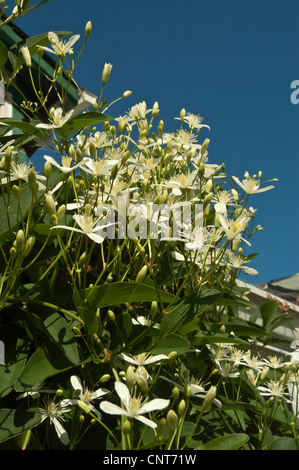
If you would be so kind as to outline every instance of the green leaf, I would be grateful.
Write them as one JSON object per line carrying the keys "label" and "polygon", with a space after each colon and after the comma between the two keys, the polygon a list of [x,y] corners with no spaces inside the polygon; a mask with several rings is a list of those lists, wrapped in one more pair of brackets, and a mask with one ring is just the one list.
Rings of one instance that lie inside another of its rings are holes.
{"label": "green leaf", "polygon": [[38,348],[32,355],[16,381],[15,390],[19,392],[30,389],[34,385],[71,368],[75,365],[67,359],[61,352],[61,349],[52,343],[47,343]]}
{"label": "green leaf", "polygon": [[77,311],[80,316],[84,321],[84,326],[87,331],[92,335],[96,333],[98,331],[99,327],[99,322],[94,310],[89,308],[78,307]]}
{"label": "green leaf", "polygon": [[158,294],[155,288],[147,285],[128,282],[117,282],[115,283],[107,284],[100,286],[88,288],[84,291],[80,292],[82,299],[81,301],[74,295],[74,304],[78,307],[85,297],[87,299],[86,304],[89,308],[98,308],[123,304],[123,303],[159,301],[159,296],[160,295],[162,302],[169,303],[175,299],[175,296],[169,293],[160,290]]}
{"label": "green leaf", "polygon": [[64,317],[57,313],[52,313],[44,322],[46,328],[55,343],[61,350],[67,359],[71,362],[76,365],[79,363],[79,357],[76,340],[71,327],[68,322]]}
{"label": "green leaf", "polygon": [[208,335],[210,334],[204,334],[200,332],[200,333],[196,334],[196,335],[192,343],[197,346],[201,345],[202,346],[206,344],[225,343],[229,344],[233,344],[248,345],[248,341],[246,341],[236,336],[225,334],[218,333],[213,335],[214,334]]}
{"label": "green leaf", "polygon": [[17,339],[15,332],[9,329],[6,336],[9,340],[4,339],[5,351],[5,363],[0,365],[0,398],[5,396],[11,392],[18,377],[26,363],[28,355],[29,350],[29,346],[27,342],[23,340],[19,336]]}
{"label": "green leaf", "polygon": [[216,438],[194,449],[195,450],[237,450],[245,444],[249,439],[249,435],[242,433],[238,433],[234,434],[227,434]]}
{"label": "green leaf", "polygon": [[[184,354],[189,350],[190,344],[187,339],[175,333],[170,333],[167,337],[163,338],[159,338],[158,336],[154,339],[155,345],[151,348],[150,353],[153,354],[163,354],[167,355],[175,351],[179,355]],[[151,335],[155,338],[157,333],[153,328]]]}
{"label": "green leaf", "polygon": [[133,324],[132,323],[132,319],[130,314],[126,312],[122,312],[122,313],[117,315],[116,319],[117,327],[117,340],[118,344],[122,344],[127,341],[132,331]]}
{"label": "green leaf", "polygon": [[274,438],[273,442],[269,445],[269,450],[297,450],[298,452],[299,446],[299,439],[295,439],[290,437],[284,437],[281,436]]}
{"label": "green leaf", "polygon": [[0,409],[0,442],[4,442],[17,436],[28,430],[33,428],[41,423],[41,414],[37,413],[26,411],[11,409],[6,409],[2,408],[4,409]]}
{"label": "green leaf", "polygon": [[87,112],[82,114],[75,116],[71,118],[60,128],[56,129],[57,133],[63,138],[67,138],[68,137],[75,132],[82,130],[89,126],[95,126],[95,125],[103,122],[112,120],[113,118],[104,114],[97,112]]}
{"label": "green leaf", "polygon": [[0,124],[13,128],[16,128],[22,130],[23,132],[32,136],[33,135],[44,141],[46,141],[45,133],[43,129],[37,128],[36,125],[40,122],[38,121],[25,119],[7,118],[1,118],[0,120]]}
{"label": "green leaf", "polygon": [[[9,236],[12,231],[16,231],[17,227],[21,220],[21,218],[17,200],[15,197],[11,197],[10,200],[9,207],[7,207],[6,200],[7,199],[0,195],[0,212],[2,215],[0,218],[0,243],[4,242]],[[23,221],[26,217],[32,204],[32,193],[27,184],[22,184],[21,189],[21,193],[20,204],[22,213]],[[49,190],[53,187],[63,178],[63,174],[56,168],[52,168],[52,172],[49,181]],[[43,197],[44,191],[41,190],[36,193],[38,201]]]}
{"label": "green leaf", "polygon": [[263,321],[263,326],[266,328],[271,321],[271,320],[277,309],[278,305],[276,301],[274,301],[270,300],[266,302],[260,307],[260,311]]}

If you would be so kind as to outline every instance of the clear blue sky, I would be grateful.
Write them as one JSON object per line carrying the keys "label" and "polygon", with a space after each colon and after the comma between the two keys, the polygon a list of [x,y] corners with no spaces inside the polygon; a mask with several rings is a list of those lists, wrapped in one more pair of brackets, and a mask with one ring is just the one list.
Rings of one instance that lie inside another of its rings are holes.
{"label": "clear blue sky", "polygon": [[[176,130],[178,121],[173,121],[183,107],[188,111],[203,116],[205,123],[211,125],[211,131],[203,130],[203,137],[210,137],[209,158],[210,163],[225,163],[227,174],[243,177],[245,170],[252,174],[262,170],[264,179],[279,178],[276,189],[252,197],[251,204],[256,210],[256,221],[265,228],[253,238],[252,252],[260,253],[251,264],[260,274],[256,277],[246,276],[247,281],[253,283],[266,282],[299,272],[298,224],[299,132],[299,106],[291,103],[291,82],[299,79],[299,0],[129,0],[125,1],[73,0],[53,0],[16,22],[29,36],[50,31],[67,30],[84,36],[85,23],[92,20],[93,30],[75,76],[79,84],[95,94],[100,93],[102,68],[106,61],[114,65],[106,90],[108,100],[120,96],[126,90],[132,90],[132,97],[110,110],[113,115],[123,114],[132,105],[145,100],[149,107],[158,100],[166,130]],[[77,42],[75,52],[80,47]]]}

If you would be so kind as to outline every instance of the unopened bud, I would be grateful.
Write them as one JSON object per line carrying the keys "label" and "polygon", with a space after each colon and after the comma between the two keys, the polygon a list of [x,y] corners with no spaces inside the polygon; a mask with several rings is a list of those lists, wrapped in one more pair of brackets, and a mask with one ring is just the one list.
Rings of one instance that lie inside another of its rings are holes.
{"label": "unopened bud", "polygon": [[33,236],[26,241],[24,251],[24,255],[25,257],[28,256],[33,247],[35,243],[36,238]]}
{"label": "unopened bud", "polygon": [[16,185],[13,185],[12,187],[12,191],[15,197],[18,198],[20,197],[20,187]]}
{"label": "unopened bud", "polygon": [[19,230],[16,237],[16,245],[15,247],[17,251],[18,252],[24,251],[23,250],[25,243],[25,236],[23,230]]}
{"label": "unopened bud", "polygon": [[30,68],[32,65],[31,57],[30,52],[27,46],[25,46],[21,48],[22,55],[25,62],[28,68]]}
{"label": "unopened bud", "polygon": [[105,63],[102,74],[102,82],[104,86],[106,84],[108,80],[112,69],[112,65],[109,63]]}
{"label": "unopened bud", "polygon": [[132,389],[135,383],[135,373],[134,368],[130,365],[129,365],[126,372],[126,384],[129,390],[133,390]]}
{"label": "unopened bud", "polygon": [[89,21],[86,23],[85,30],[85,35],[86,39],[90,36],[92,29],[92,25],[91,21]]}
{"label": "unopened bud", "polygon": [[186,407],[186,403],[185,400],[182,399],[179,404],[178,407],[178,415],[181,416],[182,416],[184,412]]}
{"label": "unopened bud", "polygon": [[110,380],[111,377],[110,374],[106,373],[108,374],[104,374],[100,379],[100,383],[104,383]]}
{"label": "unopened bud", "polygon": [[78,400],[77,403],[78,405],[84,413],[89,414],[90,414],[91,411],[87,404],[81,400]]}
{"label": "unopened bud", "polygon": [[64,204],[60,206],[57,211],[56,214],[58,221],[62,219],[65,213],[66,207]]}
{"label": "unopened bud", "polygon": [[167,423],[170,430],[172,432],[176,429],[178,422],[178,416],[175,412],[174,410],[169,410],[167,414]]}
{"label": "unopened bud", "polygon": [[33,168],[31,168],[28,173],[28,183],[29,187],[32,192],[36,192],[37,189],[36,184],[37,180],[36,179],[36,174]]}
{"label": "unopened bud", "polygon": [[44,171],[46,178],[49,178],[51,174],[51,163],[48,161],[46,161],[44,167]]}
{"label": "unopened bud", "polygon": [[136,279],[136,283],[140,284],[141,283],[142,283],[148,271],[148,266],[146,265],[144,265],[141,269],[137,275]]}
{"label": "unopened bud", "polygon": [[10,248],[10,257],[11,259],[15,259],[17,255],[17,251],[15,247],[14,246]]}
{"label": "unopened bud", "polygon": [[122,423],[122,428],[124,435],[128,435],[131,431],[131,424],[129,420],[127,418],[123,424]]}
{"label": "unopened bud", "polygon": [[123,98],[129,97],[132,93],[132,91],[128,90],[123,93]]}
{"label": "unopened bud", "polygon": [[55,214],[56,214],[56,210],[55,203],[54,199],[51,193],[50,192],[46,194],[45,195],[45,206],[47,211],[50,215]]}
{"label": "unopened bud", "polygon": [[211,140],[206,138],[201,147],[201,151],[200,149],[201,155],[204,155],[207,150],[208,147],[210,142],[210,141]]}
{"label": "unopened bud", "polygon": [[216,396],[216,393],[217,389],[215,386],[211,386],[206,395],[203,402],[203,406],[202,404],[204,410],[210,407],[214,400]]}

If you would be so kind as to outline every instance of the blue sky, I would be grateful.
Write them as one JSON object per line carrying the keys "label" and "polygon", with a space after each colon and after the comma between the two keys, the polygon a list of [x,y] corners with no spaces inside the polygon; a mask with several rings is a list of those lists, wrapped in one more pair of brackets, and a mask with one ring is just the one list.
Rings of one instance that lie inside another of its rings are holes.
{"label": "blue sky", "polygon": [[[257,209],[256,222],[265,228],[254,237],[251,252],[260,253],[251,264],[260,274],[256,277],[246,277],[247,281],[253,283],[266,282],[299,272],[298,236],[299,118],[299,106],[291,103],[291,82],[299,79],[299,4],[298,0],[155,0],[100,1],[96,0],[53,0],[16,22],[29,36],[51,31],[66,30],[83,36],[86,21],[92,20],[93,29],[75,75],[77,82],[94,94],[99,94],[103,66],[106,61],[114,65],[105,93],[108,101],[121,95],[126,90],[133,91],[131,97],[112,108],[109,113],[116,116],[124,113],[129,107],[145,99],[149,108],[157,100],[161,111],[159,118],[164,120],[166,131],[175,131],[178,121],[174,120],[182,108],[204,117],[204,121],[212,130],[202,130],[202,138],[210,137],[209,163],[225,163],[227,174],[242,177],[245,171],[252,174],[262,170],[264,180],[279,178],[275,190],[252,196],[250,205]],[[75,52],[79,50],[80,44],[74,46]]]}

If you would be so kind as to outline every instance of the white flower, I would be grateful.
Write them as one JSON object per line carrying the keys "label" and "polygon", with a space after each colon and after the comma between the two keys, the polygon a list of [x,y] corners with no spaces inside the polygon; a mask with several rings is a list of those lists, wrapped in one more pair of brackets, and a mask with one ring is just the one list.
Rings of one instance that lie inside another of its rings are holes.
{"label": "white flower", "polygon": [[260,392],[260,395],[267,396],[271,396],[283,398],[286,394],[285,390],[285,386],[282,382],[271,380],[270,380],[267,385],[268,386],[259,386],[257,387]]}
{"label": "white flower", "polygon": [[62,400],[61,405],[66,406],[70,405],[77,404],[79,400],[87,405],[89,409],[101,419],[101,415],[97,409],[94,406],[92,402],[97,399],[101,398],[109,392],[108,390],[100,388],[92,392],[85,385],[82,385],[81,379],[77,376],[73,375],[75,376],[71,376],[70,381],[74,390],[78,394],[78,398],[66,399]]}
{"label": "white flower", "polygon": [[118,160],[104,160],[106,159],[95,160],[88,158],[87,157],[84,161],[84,166],[82,166],[82,169],[97,178],[104,176],[110,175],[112,169],[117,163],[118,165]]}
{"label": "white flower", "polygon": [[63,111],[60,107],[56,109],[55,110],[51,116],[51,119],[48,120],[51,121],[47,124],[48,123],[40,123],[35,126],[38,128],[51,129],[55,129],[60,128],[70,119],[73,114],[73,110],[70,111],[64,115],[63,116]]}
{"label": "white flower", "polygon": [[225,233],[228,240],[236,240],[240,239],[250,246],[250,243],[242,238],[241,236],[241,232],[247,228],[250,218],[249,216],[243,215],[242,214],[235,219],[227,219],[229,218],[223,216],[223,214],[219,213],[218,215],[220,223]]}
{"label": "white flower", "polygon": [[283,367],[288,364],[290,363],[288,362],[283,362],[283,358],[282,357],[272,356],[268,356],[267,359],[264,359],[264,363],[268,366],[273,369],[277,369]]}
{"label": "white flower", "polygon": [[55,393],[55,390],[51,390],[44,388],[44,382],[42,381],[43,382],[39,382],[31,387],[31,389],[24,392],[15,399],[18,400],[22,398],[30,397],[33,399],[39,398],[41,392],[47,393],[51,392]]}
{"label": "white flower", "polygon": [[80,37],[80,35],[74,35],[66,42],[62,42],[64,41],[60,40],[57,34],[53,32],[49,32],[48,34],[48,38],[50,41],[52,45],[52,49],[44,46],[39,46],[43,49],[48,52],[53,53],[56,55],[61,56],[65,56],[68,52],[72,51],[72,47],[75,43]]}
{"label": "white flower", "polygon": [[264,192],[274,188],[274,186],[272,185],[262,188],[260,188],[260,181],[253,178],[248,177],[248,178],[242,180],[242,183],[237,177],[233,176],[232,175],[233,180],[248,194],[252,194]]}
{"label": "white flower", "polygon": [[[9,178],[5,177],[1,179],[1,183],[4,184],[8,182],[9,181],[19,180],[23,180],[27,182],[28,184],[28,175],[30,171],[33,167],[29,164],[25,162],[23,163],[18,163],[14,161],[11,162],[10,170],[10,174]],[[37,181],[38,180],[46,180],[46,177],[42,175],[36,174]],[[39,189],[41,189],[45,190],[46,188],[43,184],[39,182]],[[0,172],[3,173],[3,171]]]}
{"label": "white flower", "polygon": [[134,418],[146,425],[152,428],[156,428],[157,424],[149,419],[142,415],[158,410],[162,410],[166,408],[169,404],[169,400],[163,399],[154,399],[148,402],[147,400],[142,401],[141,397],[131,396],[128,387],[124,384],[120,382],[115,382],[115,389],[125,408],[122,408],[114,404],[107,401],[101,402],[100,406],[101,410],[108,414],[125,416],[130,418]]}
{"label": "white flower", "polygon": [[[187,123],[189,124],[190,128],[199,129],[200,129],[203,127],[205,127],[209,129],[210,131],[210,127],[207,125],[201,124],[203,120],[203,117],[196,115],[192,113],[188,112],[185,116],[183,120]],[[180,120],[181,120],[181,118],[177,117],[179,118],[174,118]]]}
{"label": "white flower", "polygon": [[60,228],[65,229],[76,232],[86,235],[93,241],[100,244],[104,241],[104,237],[97,233],[101,230],[113,224],[111,223],[104,225],[100,225],[100,218],[96,218],[91,215],[81,214],[74,214],[73,217],[75,221],[80,228],[73,227],[64,225],[58,225],[51,227],[51,231],[53,229]]}
{"label": "white flower", "polygon": [[64,421],[62,414],[70,411],[70,408],[67,408],[63,405],[57,404],[50,400],[44,400],[44,407],[40,407],[36,409],[32,407],[32,411],[38,412],[41,416],[42,421],[49,419],[51,424],[53,424],[59,439],[64,445],[68,445],[69,441],[69,437],[67,432],[62,425],[60,421]]}
{"label": "white flower", "polygon": [[146,353],[142,353],[138,355],[130,356],[123,353],[119,355],[127,362],[134,365],[141,366],[145,366],[161,360],[169,359],[167,355],[162,354],[158,355],[150,355]]}
{"label": "white flower", "polygon": [[56,167],[65,174],[69,173],[78,168],[83,166],[85,163],[85,159],[84,159],[80,162],[72,166],[71,167],[72,162],[72,158],[68,156],[62,156],[61,159],[62,164],[60,165],[53,157],[45,155],[44,158],[49,162]]}

